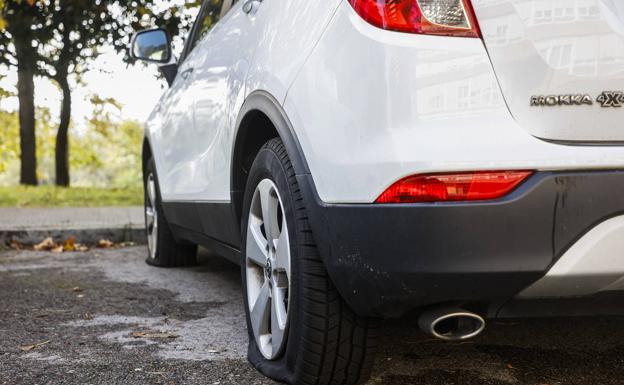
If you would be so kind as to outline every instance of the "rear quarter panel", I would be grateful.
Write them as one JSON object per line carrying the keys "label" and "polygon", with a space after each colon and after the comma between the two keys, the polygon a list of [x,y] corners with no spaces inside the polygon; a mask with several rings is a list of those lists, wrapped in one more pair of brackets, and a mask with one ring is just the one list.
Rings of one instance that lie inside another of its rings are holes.
{"label": "rear quarter panel", "polygon": [[404,177],[413,174],[481,170],[559,170],[624,168],[624,146],[568,146],[547,142],[532,135],[515,120],[507,107],[482,39],[417,35],[383,30],[366,23],[352,8],[347,1],[343,1],[288,92],[284,107],[298,137],[321,200],[328,203],[372,203],[389,185]]}
{"label": "rear quarter panel", "polygon": [[264,24],[258,39],[258,47],[246,83],[247,96],[257,90],[266,91],[282,103],[289,87],[328,25],[342,0],[326,0],[322,1],[296,0],[283,1],[277,0],[265,0],[257,14],[258,20]]}

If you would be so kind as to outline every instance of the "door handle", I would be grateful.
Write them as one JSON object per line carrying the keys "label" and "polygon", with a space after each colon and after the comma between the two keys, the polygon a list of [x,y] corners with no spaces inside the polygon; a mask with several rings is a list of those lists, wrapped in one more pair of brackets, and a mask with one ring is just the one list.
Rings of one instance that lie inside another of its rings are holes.
{"label": "door handle", "polygon": [[185,80],[189,80],[188,79],[192,74],[194,70],[193,68],[188,68],[190,69],[187,69],[181,73],[181,77]]}
{"label": "door handle", "polygon": [[243,11],[244,12],[248,14],[255,14],[262,3],[263,0],[246,0],[242,7]]}

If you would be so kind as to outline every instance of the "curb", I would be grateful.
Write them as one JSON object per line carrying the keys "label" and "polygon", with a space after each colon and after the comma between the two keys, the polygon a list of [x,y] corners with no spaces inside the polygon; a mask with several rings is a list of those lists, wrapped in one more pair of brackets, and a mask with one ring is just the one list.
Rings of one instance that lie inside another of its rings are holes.
{"label": "curb", "polygon": [[144,217],[144,209],[140,206],[132,207],[91,207],[31,208],[0,208],[0,246],[14,242],[28,246],[38,244],[50,237],[57,243],[62,243],[71,237],[75,238],[75,242],[86,245],[96,244],[101,240],[107,240],[117,244],[127,242],[146,244]]}
{"label": "curb", "polygon": [[45,239],[50,237],[58,242],[62,242],[71,237],[75,237],[75,241],[80,244],[91,245],[96,244],[101,240],[108,240],[115,243],[131,242],[137,244],[146,244],[145,228],[125,227],[123,228],[81,229],[38,229],[6,230],[0,231],[0,245],[4,244],[7,245],[14,242],[24,245],[34,245],[39,243]]}

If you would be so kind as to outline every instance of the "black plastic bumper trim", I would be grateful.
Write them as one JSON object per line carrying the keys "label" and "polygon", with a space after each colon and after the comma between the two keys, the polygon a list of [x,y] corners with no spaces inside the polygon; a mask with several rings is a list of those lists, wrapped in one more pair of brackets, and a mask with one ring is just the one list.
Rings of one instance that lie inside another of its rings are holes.
{"label": "black plastic bumper trim", "polygon": [[588,171],[584,172],[538,172],[511,194],[500,200],[483,202],[384,205],[326,204],[319,201],[311,175],[300,175],[298,179],[308,206],[310,222],[317,245],[335,285],[348,303],[358,314],[378,316],[398,316],[412,309],[437,303],[448,302],[475,303],[490,307],[495,304],[503,304],[541,277],[572,244],[598,223],[624,212],[624,171]]}

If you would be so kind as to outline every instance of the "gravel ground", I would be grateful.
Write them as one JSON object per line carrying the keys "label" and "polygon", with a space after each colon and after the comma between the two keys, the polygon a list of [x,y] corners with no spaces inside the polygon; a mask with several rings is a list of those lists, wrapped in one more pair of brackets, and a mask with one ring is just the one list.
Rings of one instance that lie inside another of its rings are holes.
{"label": "gravel ground", "polygon": [[[272,384],[250,367],[246,360],[246,339],[238,268],[221,259],[203,253],[198,267],[179,269],[155,269],[144,264],[145,248],[137,247],[62,254],[26,251],[0,251],[0,384]],[[594,319],[557,319],[490,322],[484,334],[473,341],[462,343],[446,343],[430,339],[415,330],[415,320],[405,319],[388,322],[371,384],[624,384],[624,318],[598,318]]]}

